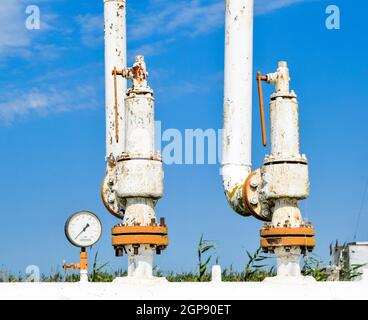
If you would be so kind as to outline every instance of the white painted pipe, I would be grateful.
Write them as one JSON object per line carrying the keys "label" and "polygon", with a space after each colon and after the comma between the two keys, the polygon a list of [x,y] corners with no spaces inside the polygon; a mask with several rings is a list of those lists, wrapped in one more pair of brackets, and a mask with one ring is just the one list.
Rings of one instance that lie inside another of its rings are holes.
{"label": "white painted pipe", "polygon": [[88,277],[88,270],[80,270],[80,282],[83,283],[87,283],[89,282]]}
{"label": "white painted pipe", "polygon": [[272,96],[274,97],[271,101],[270,110],[271,144],[271,157],[275,160],[280,161],[297,161],[301,160],[300,147],[299,124],[299,105],[294,91],[290,91],[290,76],[288,67],[286,61],[280,61],[276,73],[267,74],[268,82],[275,85],[276,93]]}
{"label": "white painted pipe", "polygon": [[224,88],[224,123],[222,172],[225,192],[229,202],[235,211],[243,215],[247,215],[242,198],[242,187],[246,179],[251,171],[252,147],[252,102],[253,56],[253,32],[254,0],[226,0],[225,71]]}
{"label": "white painted pipe", "polygon": [[285,248],[281,247],[275,249],[276,260],[277,274],[277,279],[282,281],[283,278],[297,277],[302,278],[300,263],[301,259],[301,249],[294,247],[287,251]]}
{"label": "white painted pipe", "polygon": [[121,77],[117,77],[118,127],[118,140],[116,137],[116,122],[114,78],[112,73],[115,66],[118,70],[126,69],[127,63],[126,26],[126,0],[104,0],[105,43],[105,60],[106,112],[106,154],[107,158],[111,156],[115,158],[122,154],[125,149],[124,133],[125,131],[125,111],[124,102],[127,85],[127,80]]}
{"label": "white painted pipe", "polygon": [[153,279],[153,253],[152,249],[148,246],[141,246],[138,250],[138,254],[136,255],[129,251],[134,250],[130,247],[128,247],[128,278],[140,279],[144,279],[148,280]]}
{"label": "white painted pipe", "polygon": [[155,153],[154,146],[155,148],[155,130],[154,107],[154,98],[150,95],[142,95],[141,99],[136,96],[127,97],[125,104],[126,104],[126,131],[125,138],[126,152],[132,156],[146,157],[149,158]]}

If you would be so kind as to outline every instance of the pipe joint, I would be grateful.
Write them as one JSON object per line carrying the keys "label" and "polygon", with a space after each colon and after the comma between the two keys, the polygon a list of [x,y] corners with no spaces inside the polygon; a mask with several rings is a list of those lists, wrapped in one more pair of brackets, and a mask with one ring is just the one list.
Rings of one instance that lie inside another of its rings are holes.
{"label": "pipe joint", "polygon": [[289,70],[287,64],[287,62],[283,61],[279,62],[279,63],[277,71],[274,73],[270,73],[266,75],[268,83],[274,85],[276,89],[276,93],[290,94],[290,80]]}
{"label": "pipe joint", "polygon": [[135,94],[149,94],[153,95],[153,91],[148,85],[147,79],[149,75],[146,65],[145,60],[143,55],[136,56],[134,65],[130,68],[124,69],[120,71],[115,71],[114,69],[113,74],[116,72],[117,75],[121,75],[124,78],[132,81],[132,86],[128,89],[127,94],[128,97]]}

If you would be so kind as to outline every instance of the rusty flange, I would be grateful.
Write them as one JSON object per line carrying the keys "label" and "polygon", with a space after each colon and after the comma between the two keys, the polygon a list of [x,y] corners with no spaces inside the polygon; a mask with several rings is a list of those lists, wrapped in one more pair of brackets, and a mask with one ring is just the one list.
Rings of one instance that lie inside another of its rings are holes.
{"label": "rusty flange", "polygon": [[287,227],[283,228],[274,228],[267,225],[261,230],[261,246],[264,251],[269,253],[273,253],[275,248],[282,247],[288,248],[295,247],[299,247],[305,252],[307,251],[312,252],[316,244],[315,239],[315,233],[314,229],[311,225],[305,226],[298,228],[291,228]]}
{"label": "rusty flange", "polygon": [[159,226],[154,224],[150,226],[130,226],[118,225],[112,229],[112,244],[116,251],[121,251],[127,246],[134,246],[146,245],[150,246],[153,250],[160,251],[166,249],[169,243],[168,234],[168,228],[162,220],[161,224]]}
{"label": "rusty flange", "polygon": [[125,208],[122,203],[117,200],[114,189],[116,181],[116,166],[117,164],[115,158],[111,155],[107,160],[106,172],[106,176],[105,176],[101,186],[101,192],[100,192],[103,203],[106,209],[114,216],[119,219],[124,220],[124,212]]}
{"label": "rusty flange", "polygon": [[269,222],[273,219],[271,214],[264,202],[263,205],[259,196],[259,190],[262,183],[261,172],[260,168],[250,174],[243,185],[243,199],[250,214],[259,220],[266,222]]}
{"label": "rusty flange", "polygon": [[112,177],[108,174],[107,174],[103,181],[101,188],[101,197],[104,205],[107,210],[114,216],[119,219],[123,220],[124,218],[124,212],[120,209],[118,201],[117,201],[115,193],[113,189],[114,184],[113,186],[114,181]]}

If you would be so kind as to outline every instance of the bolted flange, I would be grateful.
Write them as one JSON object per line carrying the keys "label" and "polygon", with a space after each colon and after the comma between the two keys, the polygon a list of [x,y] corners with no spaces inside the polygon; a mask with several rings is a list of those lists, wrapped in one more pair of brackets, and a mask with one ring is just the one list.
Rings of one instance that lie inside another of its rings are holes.
{"label": "bolted flange", "polygon": [[124,207],[122,201],[118,201],[116,194],[114,189],[116,184],[116,167],[117,163],[116,163],[115,159],[109,158],[107,162],[106,176],[103,181],[101,188],[101,197],[104,205],[107,210],[114,216],[119,219],[124,220]]}
{"label": "bolted flange", "polygon": [[272,216],[267,204],[260,199],[260,190],[262,186],[261,170],[259,169],[250,174],[247,179],[243,185],[243,199],[250,214],[259,220],[267,222],[271,221]]}
{"label": "bolted flange", "polygon": [[154,222],[149,226],[127,226],[121,225],[115,226],[112,230],[112,244],[117,254],[122,255],[126,246],[133,246],[135,254],[138,254],[138,248],[142,245],[146,245],[157,252],[157,253],[161,253],[161,251],[166,249],[169,243],[168,234],[168,228],[165,224],[165,220],[162,218],[159,226]]}
{"label": "bolted flange", "polygon": [[315,237],[315,231],[312,225],[306,225],[299,228],[291,228],[287,227],[281,228],[277,228],[273,227],[266,223],[260,233],[261,235],[261,246],[264,252],[269,253],[274,253],[275,248],[284,247],[284,248],[299,247],[301,248],[303,253],[312,252],[316,244]]}

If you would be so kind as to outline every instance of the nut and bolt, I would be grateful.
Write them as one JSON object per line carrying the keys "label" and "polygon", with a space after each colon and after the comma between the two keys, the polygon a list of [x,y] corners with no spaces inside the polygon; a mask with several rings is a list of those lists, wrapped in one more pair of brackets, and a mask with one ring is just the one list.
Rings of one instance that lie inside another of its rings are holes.
{"label": "nut and bolt", "polygon": [[163,218],[160,218],[160,226],[162,227],[166,226],[166,223],[165,218],[161,217]]}
{"label": "nut and bolt", "polygon": [[117,248],[115,249],[116,257],[122,257],[124,254],[124,249],[122,248]]}
{"label": "nut and bolt", "polygon": [[250,202],[251,204],[255,206],[258,205],[259,201],[258,198],[254,197],[253,197]]}
{"label": "nut and bolt", "polygon": [[256,188],[257,188],[259,184],[257,179],[253,178],[250,183],[251,187]]}
{"label": "nut and bolt", "polygon": [[113,204],[115,201],[115,196],[114,195],[110,195],[108,198],[108,202],[111,204]]}

